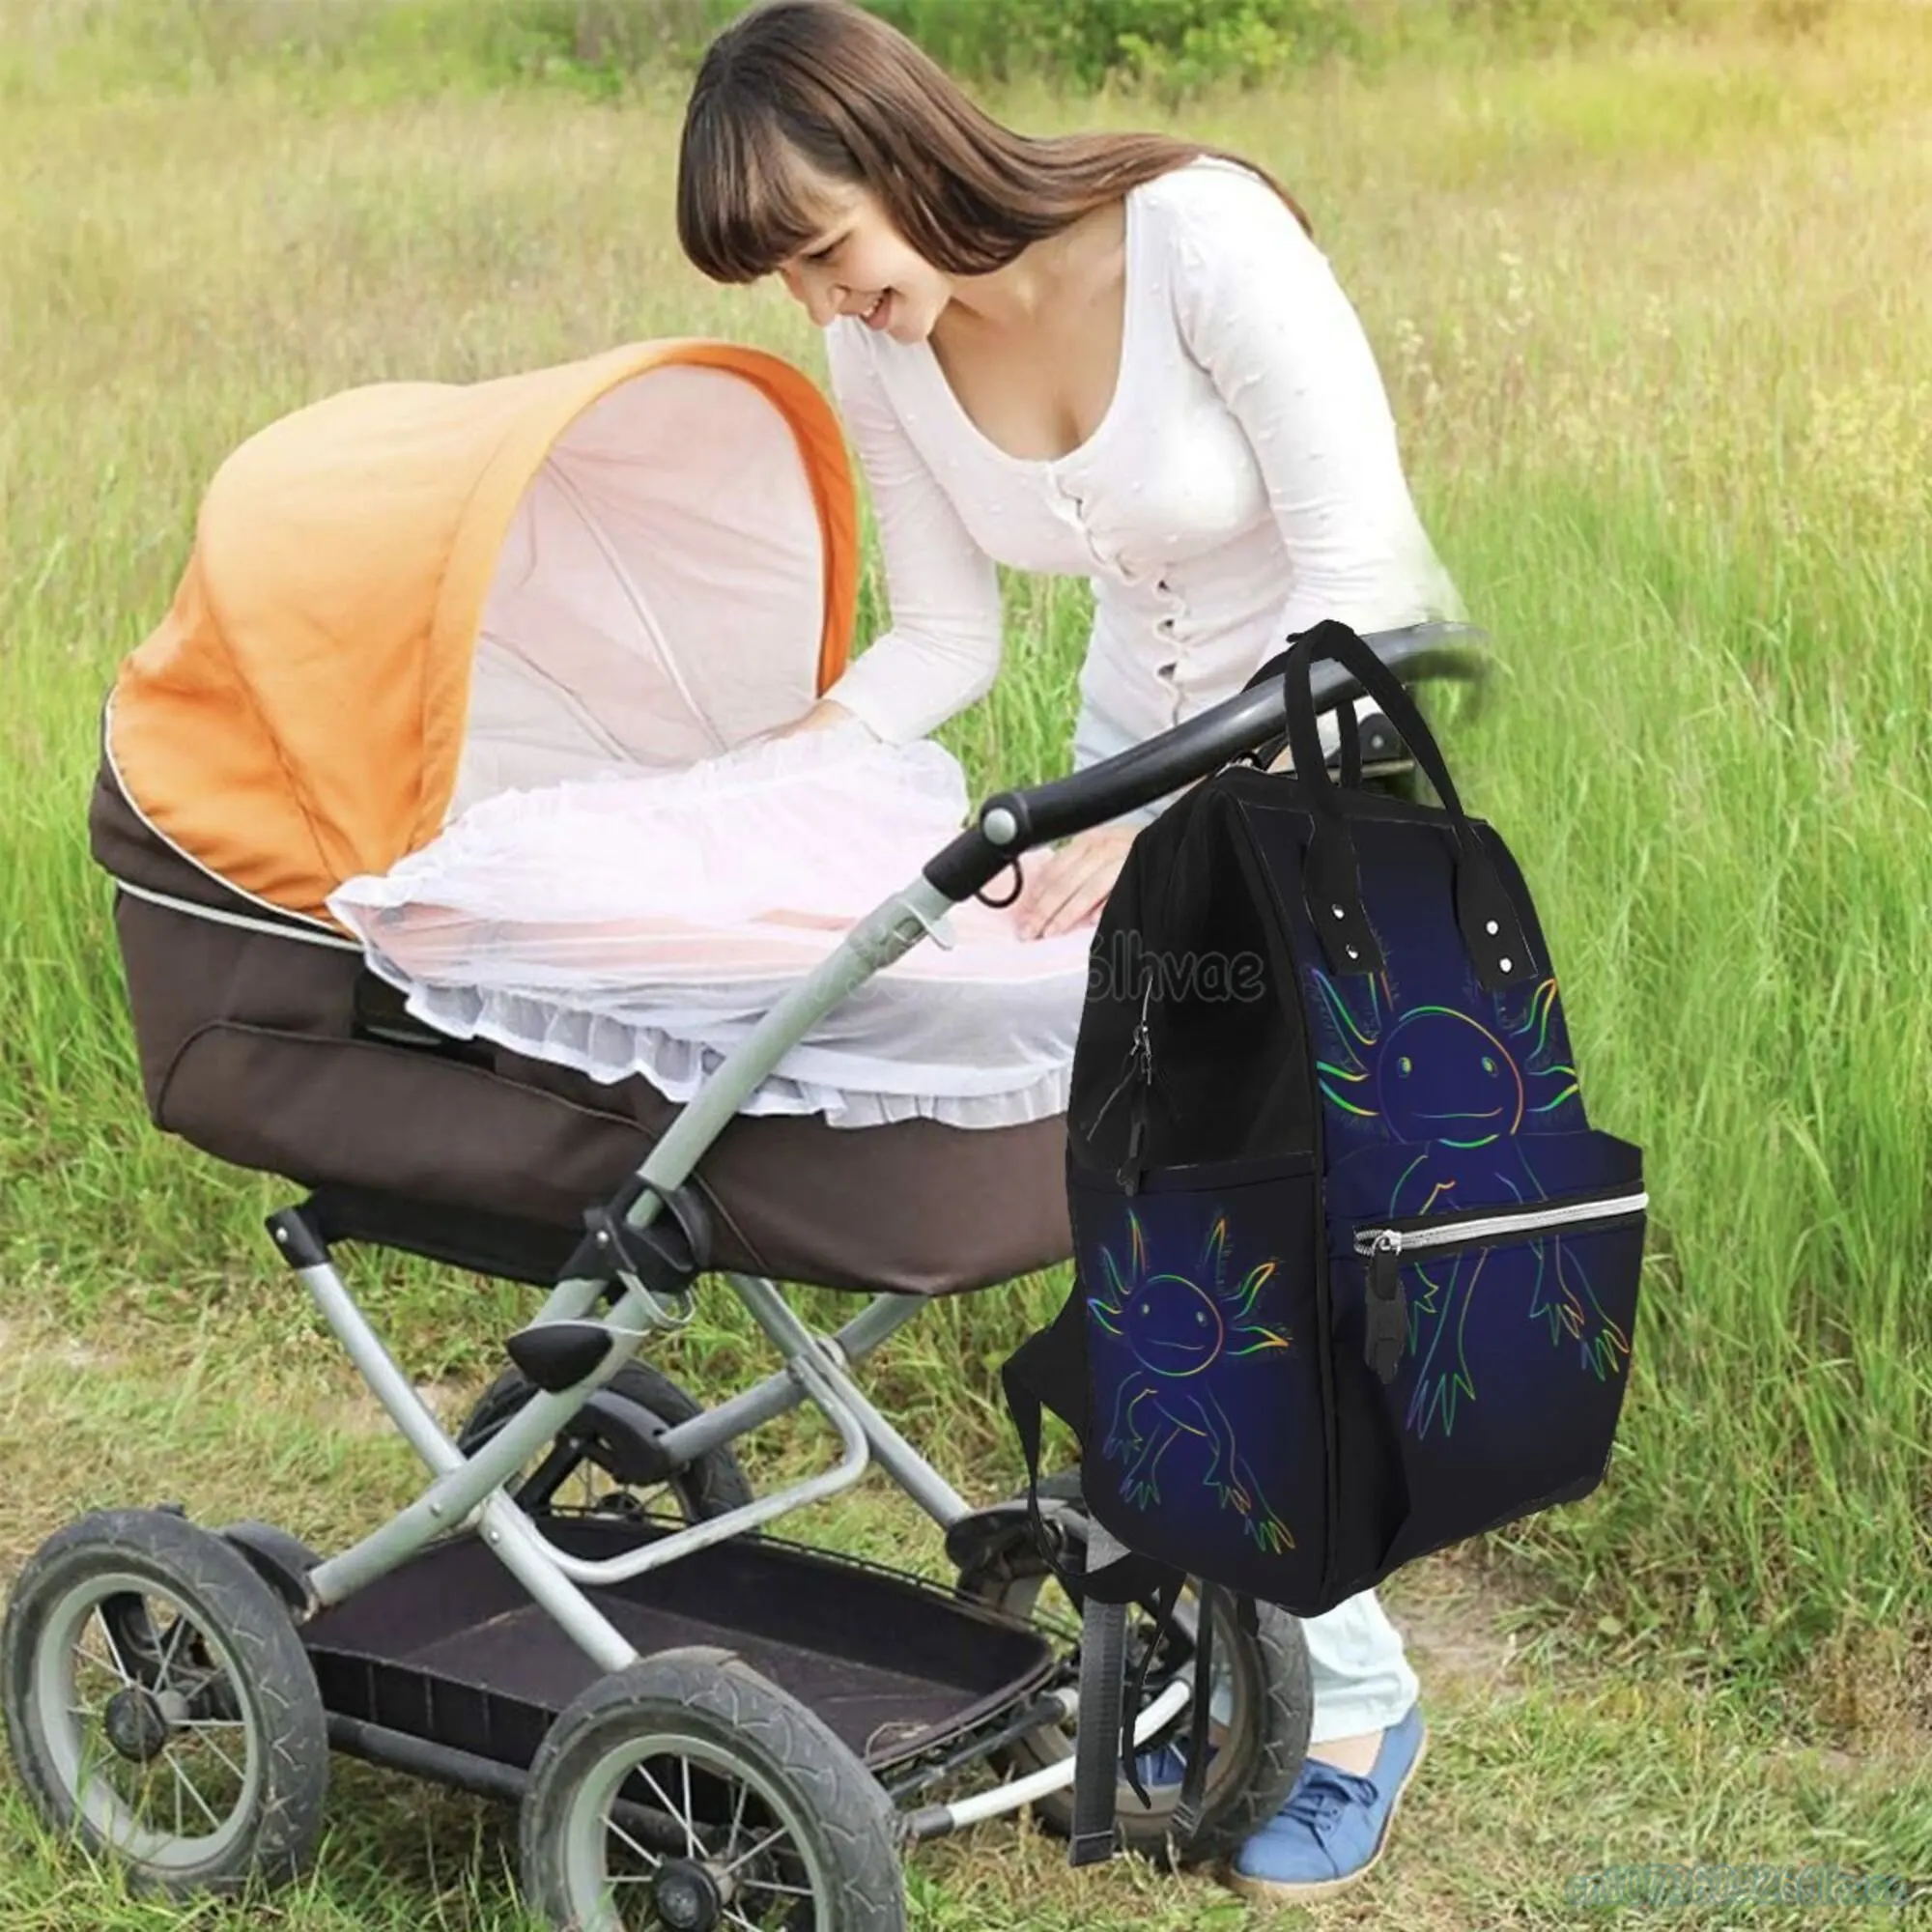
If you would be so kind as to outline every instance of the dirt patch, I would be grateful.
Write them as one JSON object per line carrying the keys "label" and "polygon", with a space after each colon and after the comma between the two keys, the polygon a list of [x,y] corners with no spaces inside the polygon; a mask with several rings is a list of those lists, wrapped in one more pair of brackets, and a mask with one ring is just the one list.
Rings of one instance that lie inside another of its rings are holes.
{"label": "dirt patch", "polygon": [[1510,1606],[1499,1585],[1454,1557],[1437,1557],[1411,1565],[1382,1587],[1384,1608],[1403,1636],[1411,1665],[1427,1690],[1439,1688],[1456,1695],[1497,1701],[1522,1693],[1519,1638],[1501,1626],[1501,1611]]}
{"label": "dirt patch", "polygon": [[[331,1426],[357,1437],[400,1434],[393,1420],[366,1385],[357,1380],[353,1394],[331,1417]],[[467,1416],[481,1391],[469,1380],[423,1381],[414,1385],[415,1393],[446,1430],[451,1430]]]}
{"label": "dirt patch", "polygon": [[32,1368],[49,1366],[71,1371],[98,1371],[115,1367],[121,1359],[114,1351],[88,1345],[52,1324],[32,1328],[18,1321],[0,1320],[0,1364],[6,1364],[14,1380]]}

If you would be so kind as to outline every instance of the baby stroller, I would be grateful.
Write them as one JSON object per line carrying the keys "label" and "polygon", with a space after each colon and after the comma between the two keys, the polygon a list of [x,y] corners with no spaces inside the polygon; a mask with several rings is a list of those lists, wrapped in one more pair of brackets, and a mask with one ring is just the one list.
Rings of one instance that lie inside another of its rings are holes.
{"label": "baby stroller", "polygon": [[[397,1518],[327,1561],[266,1522],[200,1529],[174,1509],[101,1512],[59,1531],[30,1560],[10,1600],[0,1669],[13,1759],[42,1817],[115,1857],[138,1884],[179,1893],[288,1882],[315,1850],[330,1748],[521,1805],[522,1880],[530,1907],[558,1926],[879,1932],[901,1926],[904,1848],[1024,1805],[1066,1827],[1078,1719],[1078,1609],[1057,1618],[1026,1502],[972,1508],[865,1398],[849,1370],[937,1296],[980,1290],[1069,1258],[1061,1117],[975,1132],[919,1118],[851,1132],[740,1108],[806,1030],[1036,846],[1170,793],[1280,733],[1280,690],[1261,687],[1076,778],[999,795],[781,1000],[689,1104],[419,1024],[326,911],[331,890],[421,847],[463,799],[610,761],[676,768],[795,718],[838,673],[856,599],[857,516],[838,428],[815,388],[783,362],[739,346],[677,339],[479,385],[386,384],[329,398],[252,439],[216,474],[174,609],[116,682],[89,819],[95,856],[110,874],[146,1097],[155,1123],[225,1161],[289,1178],[307,1193],[268,1230],[431,1478]],[[1129,1722],[1147,1801],[1122,1784],[1125,1842],[1199,1860],[1224,1854],[1281,1804],[1306,1750],[1310,1690],[1298,1625],[1276,1610],[1215,1625],[1212,1755],[1198,1819],[1181,1831],[1160,1763],[1187,1728],[1196,1618],[1192,1598],[1135,1628],[1143,1696]],[[548,1290],[501,1377],[452,1436],[433,1416],[350,1296],[336,1254],[361,1242]],[[875,1461],[941,1528],[953,1588],[763,1534],[781,1516],[847,1489]],[[701,1272],[736,1291],[783,1363],[769,1378],[707,1411],[636,1353],[688,1318]],[[753,1495],[730,1443],[807,1402],[838,1432],[838,1465],[774,1494]],[[1042,1485],[1040,1520],[1076,1578],[1087,1540],[1076,1470]],[[1405,676],[1471,676],[1480,665],[1439,626],[1384,652]],[[869,1293],[835,1336],[809,1331],[779,1281]],[[566,1506],[578,1476],[602,1483],[593,1508]]]}

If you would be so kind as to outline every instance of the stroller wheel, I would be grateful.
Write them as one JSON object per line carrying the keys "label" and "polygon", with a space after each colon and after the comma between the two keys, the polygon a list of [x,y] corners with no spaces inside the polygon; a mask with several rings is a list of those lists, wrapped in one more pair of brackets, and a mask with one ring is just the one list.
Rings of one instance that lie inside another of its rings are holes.
{"label": "stroller wheel", "polygon": [[252,1882],[286,1885],[307,1867],[322,1830],[328,1748],[326,1718],[307,1655],[276,1593],[229,1544],[168,1512],[114,1511],[90,1516],[53,1536],[28,1563],[14,1590],[0,1649],[6,1728],[21,1781],[44,1824],[119,1861],[136,1887],[176,1894],[239,1892]]}
{"label": "stroller wheel", "polygon": [[726,1651],[694,1646],[658,1654],[594,1683],[558,1718],[537,1753],[521,1811],[521,1869],[526,1904],[549,1922],[569,1932],[625,1932],[648,1926],[686,1932],[905,1932],[902,1888],[891,1802],[853,1753],[810,1711]]}
{"label": "stroller wheel", "polygon": [[[1226,1593],[1216,1594],[1210,1745],[1200,1825],[1184,1841],[1175,1842],[1173,1823],[1184,1777],[1188,1724],[1185,1713],[1171,1732],[1149,1741],[1136,1765],[1151,1803],[1144,1804],[1123,1777],[1118,1788],[1117,1820],[1123,1846],[1151,1857],[1169,1855],[1188,1865],[1226,1857],[1280,1810],[1300,1774],[1311,1733],[1313,1692],[1309,1657],[1298,1621],[1273,1605],[1257,1604],[1257,1633],[1244,1631]],[[1064,1589],[1024,1532],[959,1577],[961,1594],[1065,1634],[1068,1682],[1076,1677],[1082,1604]],[[1149,1701],[1178,1676],[1191,1681],[1200,1599],[1190,1582],[1146,1680]],[[1011,1748],[1008,1768],[1021,1775],[1072,1756],[1075,1727],[1054,1725],[1032,1733]],[[1079,1542],[1083,1528],[1079,1471],[1050,1474],[1039,1484],[1039,1496],[1073,1506],[1056,1518],[1068,1540]],[[1034,1809],[1042,1826],[1064,1836],[1071,1830],[1072,1797],[1066,1788],[1037,1801]],[[1157,1629],[1157,1605],[1138,1604],[1130,1619],[1130,1663],[1136,1667]]]}
{"label": "stroller wheel", "polygon": [[[532,1515],[564,1510],[637,1518],[674,1511],[688,1522],[720,1516],[753,1499],[753,1492],[730,1447],[724,1444],[674,1469],[655,1445],[663,1431],[701,1414],[701,1405],[649,1363],[626,1364],[525,1473],[514,1493],[519,1504]],[[479,1399],[458,1435],[458,1448],[470,1455],[493,1435],[537,1393],[522,1372],[513,1368],[501,1375]]]}

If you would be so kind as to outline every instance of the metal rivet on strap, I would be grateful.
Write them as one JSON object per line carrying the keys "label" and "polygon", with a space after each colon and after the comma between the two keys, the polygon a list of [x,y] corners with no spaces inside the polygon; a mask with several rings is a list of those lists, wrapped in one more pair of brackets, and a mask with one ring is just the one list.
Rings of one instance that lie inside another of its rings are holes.
{"label": "metal rivet on strap", "polygon": [[1351,946],[1348,946],[1346,950],[1348,957],[1352,960],[1359,957],[1357,950]]}
{"label": "metal rivet on strap", "polygon": [[1345,917],[1344,910],[1340,905],[1334,905],[1330,907],[1332,915],[1335,919],[1340,920]]}
{"label": "metal rivet on strap", "polygon": [[1513,962],[1509,957],[1505,956],[1499,960],[1500,971],[1507,973],[1511,971]]}
{"label": "metal rivet on strap", "polygon": [[1486,925],[1487,932],[1492,935],[1495,935],[1499,929],[1497,922],[1493,921],[1489,921]]}

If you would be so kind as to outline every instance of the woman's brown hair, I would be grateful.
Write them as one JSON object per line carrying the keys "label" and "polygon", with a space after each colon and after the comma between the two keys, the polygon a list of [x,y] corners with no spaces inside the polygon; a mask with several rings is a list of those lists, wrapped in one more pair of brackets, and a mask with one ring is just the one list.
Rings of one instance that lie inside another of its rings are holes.
{"label": "woman's brown hair", "polygon": [[957,277],[990,272],[1096,207],[1205,155],[1235,161],[1269,185],[1308,230],[1306,214],[1264,168],[1222,150],[1155,133],[1099,132],[1037,138],[1010,131],[980,110],[941,67],[903,34],[850,0],[765,0],[718,35],[704,55],[687,109],[679,160],[676,213],[681,245],[700,272],[721,283],[750,282],[773,271],[820,233],[824,211],[813,206],[796,160],[825,179],[869,188],[910,245],[941,271]]}

